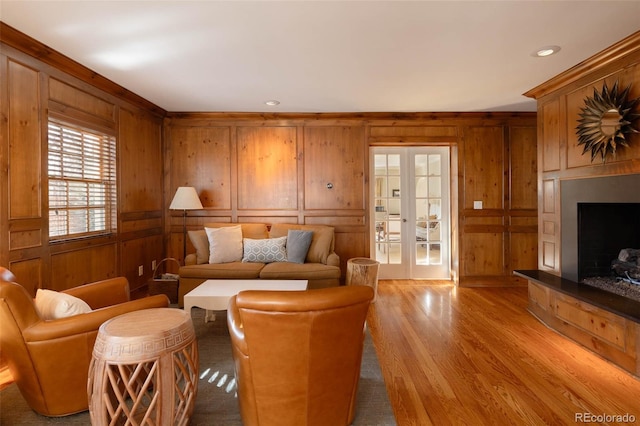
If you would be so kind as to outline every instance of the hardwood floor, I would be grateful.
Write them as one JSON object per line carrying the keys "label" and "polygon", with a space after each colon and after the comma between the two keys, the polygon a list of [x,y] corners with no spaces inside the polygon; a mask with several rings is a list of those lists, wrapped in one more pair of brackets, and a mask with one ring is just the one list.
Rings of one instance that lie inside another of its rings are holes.
{"label": "hardwood floor", "polygon": [[[379,281],[377,302],[371,308],[368,325],[373,337],[398,426],[420,425],[576,425],[576,415],[582,413],[635,416],[635,424],[640,423],[640,380],[603,360],[544,326],[527,311],[527,288],[457,288],[447,283],[428,281]],[[0,377],[0,387],[11,380],[6,369]]]}
{"label": "hardwood floor", "polygon": [[[379,282],[377,300],[372,309],[368,321],[398,425],[558,425],[579,423],[589,415],[631,415],[640,423],[640,380],[607,362],[544,326],[527,311],[527,288],[458,288],[443,282],[390,280]],[[598,424],[615,424],[615,420]]]}

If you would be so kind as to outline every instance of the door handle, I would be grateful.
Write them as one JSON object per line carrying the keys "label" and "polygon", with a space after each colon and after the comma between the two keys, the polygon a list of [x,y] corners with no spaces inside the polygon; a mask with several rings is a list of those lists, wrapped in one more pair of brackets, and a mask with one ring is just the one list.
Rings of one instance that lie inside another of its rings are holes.
{"label": "door handle", "polygon": [[402,219],[402,222],[407,222],[407,220],[406,219]]}

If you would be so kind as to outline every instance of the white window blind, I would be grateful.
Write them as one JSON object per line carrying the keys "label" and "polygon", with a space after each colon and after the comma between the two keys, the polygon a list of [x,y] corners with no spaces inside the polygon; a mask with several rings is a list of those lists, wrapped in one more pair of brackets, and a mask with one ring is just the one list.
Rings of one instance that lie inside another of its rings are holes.
{"label": "white window blind", "polygon": [[49,235],[51,240],[57,240],[112,233],[116,231],[117,220],[116,215],[116,144],[115,137],[95,131],[90,131],[70,124],[51,120],[48,125],[48,178],[49,200]]}

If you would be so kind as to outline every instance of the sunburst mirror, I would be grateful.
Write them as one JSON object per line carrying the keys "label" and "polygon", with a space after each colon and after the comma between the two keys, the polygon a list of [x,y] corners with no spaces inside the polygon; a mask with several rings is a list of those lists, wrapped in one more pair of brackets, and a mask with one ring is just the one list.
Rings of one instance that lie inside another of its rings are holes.
{"label": "sunburst mirror", "polygon": [[618,80],[610,90],[605,82],[600,93],[594,88],[594,96],[585,98],[585,104],[580,113],[579,125],[577,127],[578,145],[584,145],[583,154],[590,150],[592,163],[599,153],[604,163],[608,154],[614,155],[618,145],[628,147],[627,135],[638,132],[632,125],[633,121],[640,117],[639,113],[634,115],[633,110],[640,98],[629,101],[627,99],[631,85],[619,93],[618,86]]}

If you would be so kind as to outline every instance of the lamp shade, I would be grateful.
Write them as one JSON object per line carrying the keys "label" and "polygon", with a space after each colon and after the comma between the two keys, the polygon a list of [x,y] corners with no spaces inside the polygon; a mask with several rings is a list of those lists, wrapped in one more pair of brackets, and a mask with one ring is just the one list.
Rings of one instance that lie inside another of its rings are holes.
{"label": "lamp shade", "polygon": [[170,210],[192,210],[203,209],[203,207],[196,191],[194,187],[179,187],[177,190],[169,207]]}

